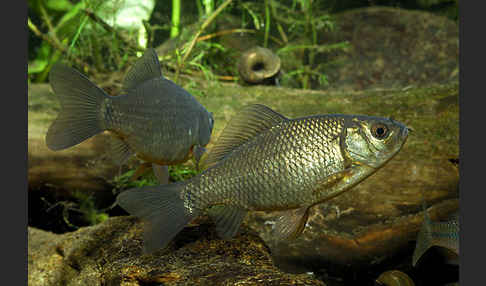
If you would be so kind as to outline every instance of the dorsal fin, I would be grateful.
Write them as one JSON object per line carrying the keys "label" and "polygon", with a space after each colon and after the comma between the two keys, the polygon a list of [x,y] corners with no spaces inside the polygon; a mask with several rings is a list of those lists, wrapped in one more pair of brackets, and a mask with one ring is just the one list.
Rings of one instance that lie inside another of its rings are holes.
{"label": "dorsal fin", "polygon": [[262,132],[269,129],[273,126],[289,119],[264,105],[256,104],[246,106],[237,113],[229,122],[221,134],[218,140],[210,151],[205,163],[206,167],[210,167],[227,156],[230,152],[253,138]]}
{"label": "dorsal fin", "polygon": [[146,81],[155,78],[161,77],[162,75],[161,69],[159,64],[158,57],[154,49],[148,48],[140,59],[137,60],[128,72],[124,79],[123,86],[123,91],[126,92],[136,87]]}

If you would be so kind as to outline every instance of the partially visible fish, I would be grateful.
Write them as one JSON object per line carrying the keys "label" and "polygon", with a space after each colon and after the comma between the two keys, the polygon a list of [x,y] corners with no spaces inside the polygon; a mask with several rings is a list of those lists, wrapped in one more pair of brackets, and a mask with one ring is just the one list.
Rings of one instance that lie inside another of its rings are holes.
{"label": "partially visible fish", "polygon": [[435,222],[431,221],[424,204],[423,206],[424,210],[424,221],[417,237],[416,246],[413,254],[412,261],[414,267],[424,253],[432,246],[437,246],[445,248],[455,254],[454,257],[446,257],[451,264],[458,264],[457,260],[459,253],[459,213],[457,212],[453,213],[450,218],[446,221]]}
{"label": "partially visible fish", "polygon": [[396,121],[385,118],[366,116],[330,114],[289,119],[265,106],[257,104],[245,107],[230,121],[206,159],[207,169],[188,180],[168,185],[128,189],[117,196],[117,203],[130,213],[148,222],[145,231],[145,251],[150,252],[167,245],[178,232],[193,219],[207,209],[216,224],[216,229],[220,237],[227,239],[234,236],[248,211],[287,211],[275,224],[275,236],[280,239],[297,237],[304,229],[311,207],[341,194],[378,170],[400,150],[408,135],[407,127]]}
{"label": "partially visible fish", "polygon": [[153,164],[155,174],[161,181],[168,180],[167,165],[185,162],[193,153],[198,161],[204,146],[208,144],[213,127],[213,117],[191,94],[162,75],[157,55],[153,49],[147,49],[143,56],[137,60],[124,79],[122,93],[118,96],[110,96],[75,69],[56,62],[50,73],[50,82],[55,94],[59,97],[62,108],[57,118],[49,128],[46,137],[46,145],[52,150],[61,150],[74,146],[95,135],[107,130],[113,135],[112,145],[114,162],[121,164],[134,154],[141,159]]}

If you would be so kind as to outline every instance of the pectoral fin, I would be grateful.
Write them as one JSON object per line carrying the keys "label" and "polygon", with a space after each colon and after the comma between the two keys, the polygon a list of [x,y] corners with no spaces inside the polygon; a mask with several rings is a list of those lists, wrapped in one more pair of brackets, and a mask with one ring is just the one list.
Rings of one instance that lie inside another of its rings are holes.
{"label": "pectoral fin", "polygon": [[300,235],[304,229],[309,215],[309,205],[301,208],[290,210],[285,212],[280,216],[275,224],[273,232],[278,240],[290,239],[294,239]]}
{"label": "pectoral fin", "polygon": [[152,166],[155,177],[157,178],[160,184],[168,184],[169,182],[169,175],[168,166],[166,165],[160,165],[153,163]]}
{"label": "pectoral fin", "polygon": [[199,171],[200,169],[200,163],[202,156],[205,154],[206,150],[207,149],[199,145],[195,145],[193,148],[192,153],[193,151],[193,157],[195,161],[196,169],[197,170]]}
{"label": "pectoral fin", "polygon": [[150,162],[146,162],[139,165],[134,173],[130,178],[131,181],[135,181],[136,180],[150,169],[151,165],[151,163]]}
{"label": "pectoral fin", "polygon": [[342,192],[336,193],[332,188],[343,181],[347,177],[352,176],[353,168],[348,168],[344,170],[333,174],[332,174],[323,180],[319,182],[316,188],[314,189],[313,194],[319,197],[319,201],[327,200],[332,198],[341,193]]}
{"label": "pectoral fin", "polygon": [[120,138],[114,133],[110,133],[113,135],[110,139],[110,149],[111,149],[109,153],[112,159],[117,165],[121,165],[127,161],[130,156],[134,154],[134,153],[130,148],[128,144]]}

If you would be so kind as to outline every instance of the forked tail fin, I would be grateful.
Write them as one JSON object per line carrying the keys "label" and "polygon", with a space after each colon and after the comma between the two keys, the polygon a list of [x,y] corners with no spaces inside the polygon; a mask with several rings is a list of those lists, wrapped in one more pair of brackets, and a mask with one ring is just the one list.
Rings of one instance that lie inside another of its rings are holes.
{"label": "forked tail fin", "polygon": [[180,182],[166,185],[152,186],[126,190],[118,195],[117,200],[117,204],[130,213],[138,217],[146,222],[144,233],[144,252],[149,253],[166,246],[190,221],[198,215],[198,211],[194,209],[189,209],[184,203],[183,199],[181,199],[180,192],[185,183]]}
{"label": "forked tail fin", "polygon": [[105,92],[76,70],[63,64],[57,63],[52,68],[50,74],[50,82],[55,94],[59,97],[61,104],[61,111],[56,119],[49,128],[46,137],[46,143],[49,149],[54,150],[60,150],[65,149],[80,143],[85,140],[105,130],[103,124],[101,117],[101,106],[104,98],[108,97]]}

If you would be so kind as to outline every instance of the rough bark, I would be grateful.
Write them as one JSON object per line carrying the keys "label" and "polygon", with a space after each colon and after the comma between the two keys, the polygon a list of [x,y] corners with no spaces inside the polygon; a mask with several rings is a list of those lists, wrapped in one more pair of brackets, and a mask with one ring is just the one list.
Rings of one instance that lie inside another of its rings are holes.
{"label": "rough bark", "polygon": [[159,251],[152,255],[142,255],[142,224],[133,217],[116,217],[92,227],[86,227],[74,232],[58,235],[29,227],[28,232],[28,285],[114,285],[134,286],[149,285],[326,285],[312,275],[304,274],[297,275],[284,273],[273,265],[269,250],[255,232],[245,228],[233,241],[225,241],[217,238],[214,227],[206,223],[184,229],[165,250]]}

